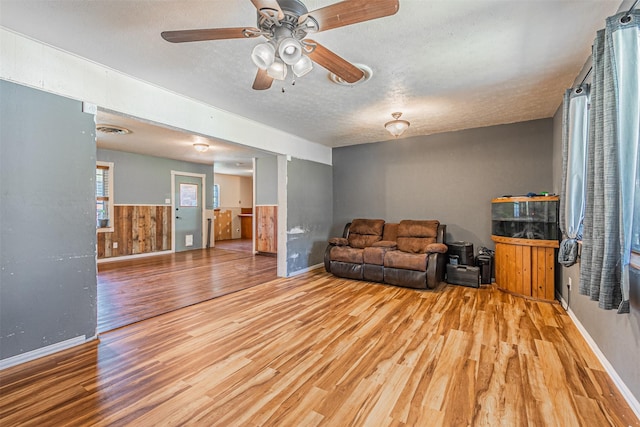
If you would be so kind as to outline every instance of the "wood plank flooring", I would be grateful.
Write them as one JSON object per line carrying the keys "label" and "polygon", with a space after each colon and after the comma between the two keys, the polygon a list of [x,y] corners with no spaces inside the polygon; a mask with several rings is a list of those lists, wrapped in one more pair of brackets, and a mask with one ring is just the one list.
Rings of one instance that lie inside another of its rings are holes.
{"label": "wood plank flooring", "polygon": [[477,289],[446,285],[429,292],[336,278],[319,269],[294,278],[276,280],[102,334],[101,340],[0,372],[0,426],[114,425],[121,426],[191,425],[226,426],[640,426],[639,422],[559,304],[526,300],[489,287]]}
{"label": "wood plank flooring", "polygon": [[276,259],[272,257],[256,255],[246,250],[248,242],[239,240],[222,243],[213,248],[98,264],[98,331],[102,332],[133,323],[272,280],[276,278]]}

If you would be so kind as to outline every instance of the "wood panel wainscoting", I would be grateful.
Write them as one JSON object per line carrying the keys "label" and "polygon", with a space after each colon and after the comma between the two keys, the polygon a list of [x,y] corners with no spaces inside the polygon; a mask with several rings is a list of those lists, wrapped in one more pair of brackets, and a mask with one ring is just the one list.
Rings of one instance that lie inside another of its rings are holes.
{"label": "wood panel wainscoting", "polygon": [[114,205],[113,232],[97,232],[97,239],[98,259],[165,251],[171,250],[172,240],[171,230],[172,226],[172,217],[171,206],[163,205]]}
{"label": "wood panel wainscoting", "polygon": [[0,372],[0,425],[176,426],[180,425],[225,426],[604,426],[640,426],[639,421],[560,304],[527,299],[484,286],[477,289],[445,284],[430,292],[337,278],[318,269],[292,278],[276,280],[105,333],[96,341]]}
{"label": "wood panel wainscoting", "polygon": [[257,205],[256,208],[256,251],[264,253],[269,253],[273,254],[277,253],[277,205]]}

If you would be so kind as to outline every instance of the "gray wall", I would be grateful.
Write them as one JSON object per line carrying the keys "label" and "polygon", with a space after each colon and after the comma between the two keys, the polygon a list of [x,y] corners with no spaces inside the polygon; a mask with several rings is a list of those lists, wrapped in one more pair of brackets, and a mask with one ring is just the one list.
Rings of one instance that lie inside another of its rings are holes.
{"label": "gray wall", "polygon": [[256,184],[256,191],[255,200],[256,205],[278,205],[278,179],[277,156],[269,156],[267,157],[261,157],[256,159],[256,166],[254,171]]}
{"label": "gray wall", "polygon": [[135,204],[165,205],[165,199],[171,199],[171,170],[175,171],[206,174],[206,209],[213,209],[213,166],[170,159],[110,150],[98,149],[97,154],[98,161],[114,162],[114,204]]}
{"label": "gray wall", "polygon": [[334,224],[331,235],[337,236],[341,234],[345,223],[356,217],[381,218],[393,223],[404,219],[436,219],[447,225],[447,241],[462,240],[473,242],[476,250],[480,246],[495,247],[491,239],[490,202],[492,198],[507,194],[515,195],[552,190],[552,119],[545,119],[520,123],[482,128],[333,149],[334,179]]}
{"label": "gray wall", "polygon": [[95,125],[93,116],[82,112],[82,103],[4,81],[0,81],[0,343],[0,360],[81,336],[94,337],[96,330],[96,290],[95,175],[96,148],[95,143]]}
{"label": "gray wall", "polygon": [[[618,315],[614,309],[609,311],[598,308],[598,303],[585,296],[579,294],[580,263],[567,268],[559,266],[556,282],[556,290],[561,293],[565,301],[569,301],[571,310],[583,326],[637,400],[640,401],[640,364],[638,360],[640,345],[640,311],[631,306],[630,314]],[[562,184],[562,104],[554,116],[553,173],[554,191],[559,192]],[[572,281],[572,289],[568,292],[567,285],[570,277]]]}
{"label": "gray wall", "polygon": [[310,161],[297,159],[287,162],[287,270],[288,274],[322,263],[325,250],[333,221],[332,210],[332,170],[331,166]]}

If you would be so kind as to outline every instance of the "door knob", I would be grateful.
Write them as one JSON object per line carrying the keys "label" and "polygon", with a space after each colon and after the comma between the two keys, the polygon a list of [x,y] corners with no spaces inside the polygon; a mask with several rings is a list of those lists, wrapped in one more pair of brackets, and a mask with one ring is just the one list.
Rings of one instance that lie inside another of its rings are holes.
{"label": "door knob", "polygon": [[179,216],[176,216],[176,219],[183,219]]}

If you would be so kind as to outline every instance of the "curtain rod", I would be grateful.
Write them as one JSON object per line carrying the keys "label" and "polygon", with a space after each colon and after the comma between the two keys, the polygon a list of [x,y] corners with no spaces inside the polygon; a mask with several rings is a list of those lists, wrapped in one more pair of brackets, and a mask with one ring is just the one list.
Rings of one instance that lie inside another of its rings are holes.
{"label": "curtain rod", "polygon": [[639,0],[635,0],[631,7],[629,9],[626,13],[623,18],[628,18],[630,16],[631,12],[635,7],[637,4]]}
{"label": "curtain rod", "polygon": [[[628,18],[633,10],[636,6],[639,0],[635,0],[631,7],[629,9],[625,14],[622,19]],[[591,72],[592,72],[593,67],[591,66],[583,78],[581,82],[578,86],[578,87],[582,86]]]}

